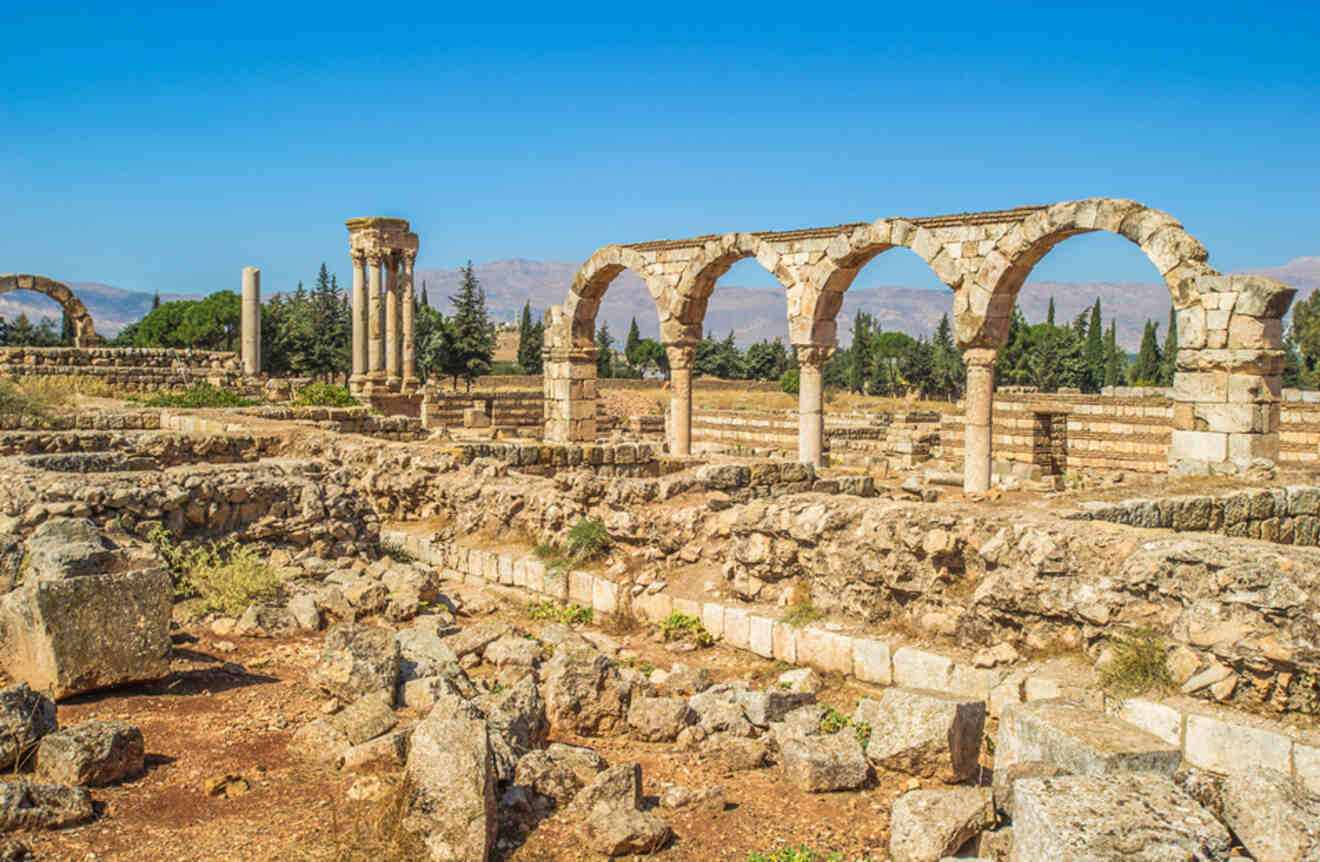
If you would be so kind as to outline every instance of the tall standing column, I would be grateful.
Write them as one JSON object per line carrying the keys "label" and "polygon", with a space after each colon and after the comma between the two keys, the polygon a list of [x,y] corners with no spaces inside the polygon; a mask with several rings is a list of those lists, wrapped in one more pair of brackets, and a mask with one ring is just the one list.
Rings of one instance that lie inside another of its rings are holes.
{"label": "tall standing column", "polygon": [[355,391],[361,388],[365,380],[368,369],[367,347],[368,343],[368,307],[366,281],[366,270],[367,262],[365,253],[355,249],[351,254],[353,270],[352,317],[352,373],[350,384]]}
{"label": "tall standing column", "polygon": [[401,385],[400,368],[400,349],[399,314],[398,253],[391,252],[385,256],[386,266],[385,348],[386,356],[386,385],[389,389],[397,391]]}
{"label": "tall standing column", "polygon": [[416,372],[415,326],[414,264],[417,251],[409,250],[402,254],[401,286],[402,308],[402,369],[404,390],[412,392],[421,384]]}
{"label": "tall standing column", "polygon": [[799,461],[809,463],[818,468],[824,467],[823,450],[823,365],[833,351],[833,347],[824,345],[795,346],[799,367]]}
{"label": "tall standing column", "polygon": [[379,250],[372,250],[367,253],[369,268],[368,303],[369,332],[368,353],[368,377],[373,387],[384,384],[385,379],[384,360],[384,333],[383,326],[384,308],[380,270],[383,256]]}
{"label": "tall standing column", "polygon": [[691,408],[692,404],[691,389],[692,372],[695,356],[695,346],[690,344],[665,345],[670,369],[670,384],[671,388],[670,411],[671,424],[670,435],[670,454],[676,456],[689,456],[691,452]]}
{"label": "tall standing column", "polygon": [[964,430],[964,492],[969,493],[984,493],[989,490],[991,478],[991,451],[994,367],[997,357],[997,350],[990,348],[972,348],[963,352],[967,373]]}
{"label": "tall standing column", "polygon": [[245,267],[242,271],[240,330],[241,362],[244,375],[249,377],[258,375],[261,370],[260,346],[261,342],[260,317],[261,306],[260,293],[260,270],[255,267]]}

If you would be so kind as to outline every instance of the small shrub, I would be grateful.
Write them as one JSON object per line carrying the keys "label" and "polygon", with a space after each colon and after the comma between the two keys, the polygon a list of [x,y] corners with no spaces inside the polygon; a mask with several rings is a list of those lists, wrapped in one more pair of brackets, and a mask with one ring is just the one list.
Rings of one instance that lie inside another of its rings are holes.
{"label": "small shrub", "polygon": [[781,375],[778,382],[781,390],[786,393],[795,395],[799,393],[800,379],[800,374],[799,369],[787,369]]}
{"label": "small shrub", "polygon": [[381,542],[378,547],[379,553],[397,563],[404,564],[408,564],[417,562],[416,557],[399,545],[389,542]]}
{"label": "small shrub", "polygon": [[552,543],[539,543],[532,548],[532,553],[540,559],[544,560],[555,557],[558,553],[557,549]]}
{"label": "small shrub", "polygon": [[53,420],[54,414],[49,403],[9,385],[0,385],[0,416],[13,417],[20,422],[27,423],[41,422],[48,423]]}
{"label": "small shrub", "polygon": [[1113,641],[1113,659],[1100,670],[1099,682],[1101,687],[1114,696],[1127,697],[1138,695],[1153,689],[1167,689],[1171,683],[1164,642],[1154,630],[1146,628],[1135,631],[1132,637]]}
{"label": "small shrub", "polygon": [[825,617],[825,614],[808,601],[803,601],[794,605],[781,617],[780,621],[794,627],[800,628]]}
{"label": "small shrub", "polygon": [[[844,856],[838,853],[821,853],[802,845],[783,847],[776,851],[766,854],[755,851],[750,852],[747,858],[747,862],[847,862]],[[853,862],[868,862],[868,860],[857,859]]]}
{"label": "small shrub", "polygon": [[822,716],[820,723],[820,729],[823,734],[833,734],[838,732],[851,724],[851,719],[844,714],[839,712],[831,706],[825,705],[826,711]]}
{"label": "small shrub", "polygon": [[603,520],[582,518],[575,523],[567,535],[565,551],[572,560],[583,561],[595,558],[610,546],[612,538],[607,531]]}
{"label": "small shrub", "polygon": [[593,609],[576,604],[562,605],[550,599],[529,602],[527,609],[529,617],[534,620],[541,620],[562,623],[567,625],[591,623],[593,616]]}
{"label": "small shrub", "polygon": [[216,612],[229,616],[240,616],[251,604],[273,600],[279,596],[282,583],[274,568],[261,559],[255,550],[237,545],[232,539],[223,542],[186,546],[176,545],[168,532],[158,526],[148,537],[171,573],[177,599],[192,599],[195,609],[201,612]]}
{"label": "small shrub", "polygon": [[359,406],[360,402],[352,395],[346,387],[330,384],[310,384],[299,389],[296,395],[290,402],[290,406],[321,406],[345,408]]}
{"label": "small shrub", "polygon": [[229,390],[204,382],[193,385],[181,393],[161,392],[143,402],[146,407],[194,409],[254,406],[256,402],[251,399],[245,398]]}
{"label": "small shrub", "polygon": [[701,621],[695,617],[677,611],[673,612],[659,624],[666,640],[681,640],[689,638],[701,647],[711,646],[714,642],[714,638],[705,628]]}

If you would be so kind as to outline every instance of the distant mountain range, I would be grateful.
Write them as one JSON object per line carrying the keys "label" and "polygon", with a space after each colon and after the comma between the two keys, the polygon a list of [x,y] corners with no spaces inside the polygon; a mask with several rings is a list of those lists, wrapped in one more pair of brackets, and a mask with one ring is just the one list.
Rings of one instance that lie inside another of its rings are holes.
{"label": "distant mountain range", "polygon": [[[1099,298],[1106,321],[1115,316],[1119,343],[1136,350],[1147,318],[1166,324],[1170,300],[1163,284],[1151,282],[1027,282],[1018,301],[1028,321],[1043,321],[1050,297],[1056,300],[1056,322],[1069,321]],[[538,315],[549,305],[562,302],[580,264],[570,262],[506,259],[474,266],[474,271],[486,292],[489,312],[496,321],[515,321],[527,301]],[[927,336],[952,308],[951,292],[896,286],[850,290],[839,314],[839,339],[846,344],[855,314],[868,311],[886,328]],[[766,286],[738,287],[719,285],[709,301],[705,327],[720,338],[732,330],[740,345],[777,337],[788,341],[783,288]],[[627,270],[613,282],[603,301],[597,324],[606,323],[617,341],[622,341],[634,316],[644,337],[656,337],[658,328],[654,305],[641,279]],[[69,283],[92,313],[98,333],[109,337],[149,312],[153,296],[97,283]],[[1320,287],[1320,257],[1300,257],[1282,266],[1254,271],[1281,280],[1299,289],[1298,300]],[[58,306],[39,294],[19,291],[0,295],[0,317],[11,319],[24,312],[35,321],[44,315],[59,318]],[[458,292],[461,271],[425,269],[417,271],[415,281],[419,291],[425,283],[430,304],[447,311],[447,297]],[[163,301],[201,297],[162,294]]]}

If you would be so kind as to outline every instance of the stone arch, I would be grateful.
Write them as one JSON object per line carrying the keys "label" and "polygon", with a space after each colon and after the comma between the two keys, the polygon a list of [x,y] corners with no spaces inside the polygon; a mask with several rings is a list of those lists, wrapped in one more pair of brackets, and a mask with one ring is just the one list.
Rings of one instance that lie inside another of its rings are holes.
{"label": "stone arch", "polygon": [[1008,321],[1017,294],[1032,270],[1056,245],[1073,236],[1104,230],[1124,237],[1137,245],[1157,269],[1168,288],[1175,308],[1184,309],[1198,303],[1197,278],[1218,273],[1208,265],[1208,252],[1200,242],[1185,231],[1181,223],[1168,214],[1129,199],[1091,198],[1057,203],[1031,214],[1001,236],[985,257],[964,297],[960,295],[958,338],[963,347],[999,348],[1006,341]]}
{"label": "stone arch", "polygon": [[0,274],[0,294],[16,290],[29,290],[43,294],[59,303],[71,322],[75,347],[88,347],[96,344],[99,340],[94,330],[93,319],[82,302],[67,285],[39,275],[23,274]]}
{"label": "stone arch", "polygon": [[679,276],[677,285],[662,316],[671,321],[668,334],[676,337],[695,332],[695,339],[700,340],[704,329],[703,324],[708,302],[718,280],[737,262],[754,257],[786,287],[791,282],[777,269],[779,255],[765,242],[752,233],[728,233],[705,242],[696,257],[687,264]]}
{"label": "stone arch", "polygon": [[595,252],[579,269],[575,276],[564,306],[565,323],[569,326],[568,343],[579,348],[594,347],[594,323],[603,296],[614,279],[627,268],[642,278],[658,308],[663,308],[664,290],[648,273],[648,263],[642,254],[626,246],[608,245]]}

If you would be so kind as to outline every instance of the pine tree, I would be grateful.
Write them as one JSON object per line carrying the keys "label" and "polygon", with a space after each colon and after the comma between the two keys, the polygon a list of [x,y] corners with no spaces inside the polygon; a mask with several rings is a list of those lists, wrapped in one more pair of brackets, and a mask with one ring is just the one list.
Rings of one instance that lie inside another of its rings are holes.
{"label": "pine tree", "polygon": [[932,340],[935,353],[934,392],[950,400],[956,399],[965,388],[966,371],[961,354],[953,338],[949,317],[946,312],[941,317]]}
{"label": "pine tree", "polygon": [[631,321],[625,344],[625,358],[630,365],[640,368],[641,364],[641,358],[638,352],[638,349],[642,341],[638,325],[635,316]]}
{"label": "pine tree", "polygon": [[1162,386],[1172,386],[1176,368],[1177,350],[1177,327],[1176,310],[1171,305],[1169,316],[1169,322],[1163,349],[1159,381]]}
{"label": "pine tree", "polygon": [[597,377],[603,379],[613,377],[613,354],[612,350],[613,338],[609,331],[608,324],[603,320],[596,333],[595,342],[597,350]]}
{"label": "pine tree", "polygon": [[458,295],[449,298],[455,310],[451,319],[454,340],[452,366],[446,370],[454,377],[456,389],[458,378],[463,378],[469,392],[474,379],[489,372],[494,350],[494,333],[486,311],[484,290],[480,286],[470,259],[462,271],[462,280]]}
{"label": "pine tree", "polygon": [[1106,373],[1106,352],[1101,314],[1101,305],[1098,296],[1091,310],[1083,354],[1089,381],[1088,391],[1094,392],[1104,385]]}
{"label": "pine tree", "polygon": [[1049,300],[1046,322],[1051,326],[1055,326],[1055,307],[1054,298],[1051,296]]}
{"label": "pine tree", "polygon": [[159,291],[158,290],[154,293],[151,309],[152,310],[158,309],[161,303]]}

